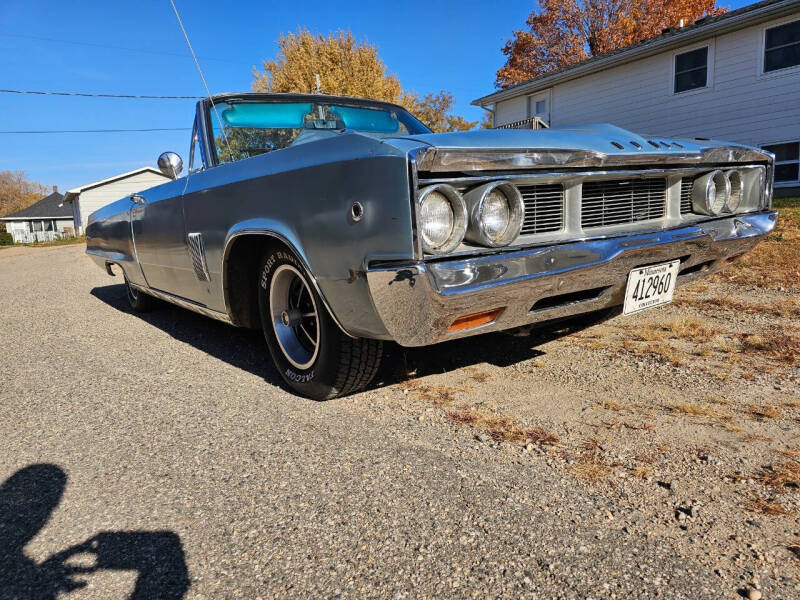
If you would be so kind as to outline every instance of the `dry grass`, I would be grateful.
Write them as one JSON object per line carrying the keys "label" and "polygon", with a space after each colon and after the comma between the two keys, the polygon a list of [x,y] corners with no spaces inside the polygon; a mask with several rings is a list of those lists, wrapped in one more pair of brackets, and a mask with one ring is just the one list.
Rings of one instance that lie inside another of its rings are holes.
{"label": "dry grass", "polygon": [[621,423],[625,428],[637,431],[651,431],[655,430],[655,426],[652,422],[634,423],[624,421]]}
{"label": "dry grass", "polygon": [[795,318],[800,317],[800,299],[789,299],[783,298],[773,303],[757,302],[747,302],[728,296],[707,298],[682,297],[675,300],[675,304],[679,306],[688,306],[701,310],[720,310],[742,314],[760,314],[788,318]]}
{"label": "dry grass", "polygon": [[756,475],[756,479],[765,485],[779,490],[783,490],[787,488],[800,489],[800,462],[793,460],[766,466]]}
{"label": "dry grass", "polygon": [[663,361],[676,367],[681,367],[686,365],[686,354],[668,344],[649,343],[636,351],[638,352],[652,355]]}
{"label": "dry grass", "polygon": [[782,506],[777,500],[769,500],[756,495],[747,500],[744,507],[748,510],[771,516],[779,516],[791,514],[791,511]]}
{"label": "dry grass", "polygon": [[647,323],[643,325],[629,330],[632,338],[640,341],[657,342],[667,339],[678,339],[696,341],[704,341],[710,339],[721,331],[701,320],[693,317],[680,317],[669,322],[655,323]]}
{"label": "dry grass", "polygon": [[789,458],[794,459],[800,457],[800,444],[793,447],[783,450],[779,450],[779,453]]}
{"label": "dry grass", "polygon": [[665,325],[666,329],[672,338],[677,339],[685,339],[695,341],[704,341],[710,339],[720,331],[701,320],[691,317],[681,317],[670,322]]}
{"label": "dry grass", "polygon": [[470,379],[479,383],[484,383],[492,379],[491,375],[487,373],[478,371],[474,371],[469,373]]}
{"label": "dry grass", "polygon": [[791,364],[800,362],[800,337],[784,330],[779,331],[772,331],[765,334],[741,335],[741,346],[743,352],[756,352],[767,355],[779,361]]}
{"label": "dry grass", "polygon": [[611,471],[611,467],[594,456],[581,456],[572,464],[571,471],[578,477],[585,480],[595,482],[601,481],[607,478]]}
{"label": "dry grass", "polygon": [[796,400],[791,400],[784,403],[787,407],[796,409],[800,409],[800,401]]}
{"label": "dry grass", "polygon": [[713,404],[724,405],[730,405],[731,401],[730,400],[718,395],[711,395],[707,400]]}
{"label": "dry grass", "polygon": [[571,467],[571,471],[578,477],[587,481],[597,482],[606,479],[611,472],[611,466],[603,461],[603,451],[600,442],[595,438],[590,438],[581,446],[581,453]]}
{"label": "dry grass", "polygon": [[778,418],[780,415],[779,411],[775,407],[768,405],[764,405],[762,406],[753,404],[748,406],[746,410],[747,413],[761,420]]}
{"label": "dry grass", "polygon": [[411,380],[400,383],[399,387],[414,393],[421,399],[426,400],[437,406],[442,406],[452,404],[456,399],[456,395],[467,390],[459,389],[447,386],[435,385],[424,385],[414,380]]}
{"label": "dry grass", "polygon": [[464,424],[486,432],[495,440],[516,443],[532,443],[542,445],[557,445],[560,441],[557,435],[540,427],[525,427],[515,418],[509,415],[493,412],[484,408],[474,407],[462,407],[457,410],[448,412],[447,415],[449,419],[458,424]]}
{"label": "dry grass", "polygon": [[716,413],[713,409],[694,404],[682,403],[670,407],[671,410],[694,416],[716,417]]}
{"label": "dry grass", "polygon": [[732,282],[751,285],[755,283],[764,287],[777,288],[793,288],[800,287],[800,262],[797,258],[800,254],[800,199],[776,200],[775,205],[780,214],[775,230],[759,246],[733,266],[718,276]]}
{"label": "dry grass", "polygon": [[724,429],[730,432],[734,433],[738,433],[742,431],[741,427],[733,423],[727,422],[722,422],[721,425]]}
{"label": "dry grass", "polygon": [[621,404],[616,401],[612,399],[608,399],[603,401],[598,405],[605,409],[615,411],[619,411],[623,408]]}
{"label": "dry grass", "polygon": [[701,405],[692,403],[681,403],[668,407],[669,410],[692,416],[706,417],[723,422],[730,421],[732,417],[729,413],[724,412],[714,407]]}

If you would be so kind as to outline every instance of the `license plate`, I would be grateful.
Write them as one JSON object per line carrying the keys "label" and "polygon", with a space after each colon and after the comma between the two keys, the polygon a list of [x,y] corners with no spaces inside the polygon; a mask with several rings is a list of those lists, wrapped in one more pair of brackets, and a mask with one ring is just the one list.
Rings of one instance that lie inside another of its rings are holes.
{"label": "license plate", "polygon": [[623,314],[630,314],[671,302],[674,294],[675,285],[680,265],[680,259],[671,262],[633,269],[629,274],[624,301]]}

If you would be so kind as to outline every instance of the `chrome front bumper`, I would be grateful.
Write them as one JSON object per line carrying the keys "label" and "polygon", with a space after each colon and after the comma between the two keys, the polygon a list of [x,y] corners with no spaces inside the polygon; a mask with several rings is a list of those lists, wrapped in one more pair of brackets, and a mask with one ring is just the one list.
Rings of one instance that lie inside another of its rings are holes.
{"label": "chrome front bumper", "polygon": [[[628,273],[639,266],[681,259],[678,285],[723,269],[740,255],[750,250],[774,228],[778,212],[761,212],[720,219],[661,231],[559,244],[483,256],[416,263],[367,270],[367,278],[373,302],[390,336],[402,346],[420,346],[491,331],[503,330],[617,306],[623,303]],[[448,331],[458,317],[499,308],[505,309],[494,321],[468,330]]]}

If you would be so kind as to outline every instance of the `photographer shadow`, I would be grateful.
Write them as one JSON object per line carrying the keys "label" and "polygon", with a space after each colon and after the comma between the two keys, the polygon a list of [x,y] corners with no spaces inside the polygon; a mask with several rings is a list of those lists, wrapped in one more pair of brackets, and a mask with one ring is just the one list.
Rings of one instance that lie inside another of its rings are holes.
{"label": "photographer shadow", "polygon": [[54,510],[58,506],[66,486],[67,478],[63,470],[53,464],[34,464],[19,470],[0,485],[0,599],[55,600],[59,594],[72,592],[86,586],[85,576],[104,570],[136,571],[137,579],[129,600],[141,600],[153,598],[177,600],[184,596],[190,585],[188,572],[180,539],[175,533],[168,531],[131,531],[101,532],[81,543],[54,554],[39,564],[25,554],[24,548],[46,524]]}

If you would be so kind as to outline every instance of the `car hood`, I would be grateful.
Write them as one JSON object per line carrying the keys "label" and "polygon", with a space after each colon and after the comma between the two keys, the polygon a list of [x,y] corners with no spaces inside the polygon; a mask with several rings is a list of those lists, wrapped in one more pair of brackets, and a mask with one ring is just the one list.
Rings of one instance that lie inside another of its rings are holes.
{"label": "car hood", "polygon": [[773,156],[759,149],[739,144],[703,139],[686,140],[663,137],[643,136],[609,124],[592,124],[583,126],[558,129],[528,130],[481,130],[449,133],[412,135],[388,140],[398,148],[414,154],[418,170],[434,172],[572,167],[593,168],[618,167],[632,165],[723,164],[750,162],[766,163],[772,161]]}
{"label": "car hood", "polygon": [[664,137],[643,136],[610,124],[589,124],[575,127],[555,129],[528,130],[506,129],[478,130],[459,132],[422,134],[405,136],[400,139],[418,142],[427,146],[445,149],[502,150],[529,150],[533,149],[580,150],[610,154],[677,153],[697,152],[712,147],[732,146],[729,143],[709,140],[689,140]]}

